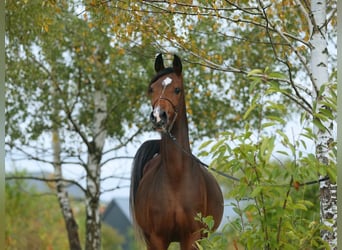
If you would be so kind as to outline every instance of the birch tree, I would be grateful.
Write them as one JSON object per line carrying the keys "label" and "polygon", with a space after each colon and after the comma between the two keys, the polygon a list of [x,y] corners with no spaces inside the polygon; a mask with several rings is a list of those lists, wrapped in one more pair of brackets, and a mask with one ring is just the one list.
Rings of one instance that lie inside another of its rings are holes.
{"label": "birch tree", "polygon": [[67,192],[65,188],[64,180],[63,182],[62,168],[60,164],[61,161],[60,156],[61,151],[60,147],[60,140],[58,130],[55,130],[52,132],[54,156],[54,176],[56,179],[56,191],[59,202],[60,207],[64,220],[68,237],[69,245],[70,249],[81,249],[81,245],[79,239],[78,226],[71,207]]}
{"label": "birch tree", "polygon": [[[312,93],[313,101],[315,104],[315,114],[327,113],[332,115],[333,111],[329,106],[325,104],[327,99],[332,98],[328,88],[329,79],[328,66],[327,29],[327,1],[323,0],[311,0],[311,12],[306,14],[312,16],[311,23],[311,35],[310,42],[312,46],[311,53],[310,67],[311,67],[313,89]],[[337,184],[332,183],[330,179],[328,179],[320,183],[321,218],[322,222],[327,226],[332,229],[331,231],[327,230],[322,231],[322,238],[328,242],[332,249],[337,249]],[[336,140],[334,132],[334,120],[328,119],[322,119],[315,117],[316,121],[315,126],[315,134],[317,135],[316,144],[316,156],[323,165],[329,165],[329,161],[337,161],[332,155],[333,144]]]}
{"label": "birch tree", "polygon": [[[61,143],[58,126],[58,122],[54,122],[52,126],[52,138],[53,158],[54,176],[56,179],[56,190],[57,196],[61,211],[62,216],[63,216],[66,229],[68,236],[68,240],[70,249],[81,250],[81,244],[79,239],[78,226],[75,218],[73,213],[69,198],[65,186],[65,182],[63,177],[61,159]],[[56,100],[58,100],[55,96],[53,104],[55,112],[54,111],[54,116],[58,121],[59,114]],[[52,96],[56,93],[52,86]]]}
{"label": "birch tree", "polygon": [[104,125],[108,115],[107,106],[107,98],[104,89],[96,89],[94,95],[94,103],[95,109],[92,132],[93,136],[92,141],[86,141],[88,149],[88,157],[87,164],[88,168],[86,188],[87,188],[88,192],[86,199],[86,230],[86,249],[101,249],[101,233],[100,235],[101,226],[99,206],[100,196],[100,174],[102,153],[107,133]]}

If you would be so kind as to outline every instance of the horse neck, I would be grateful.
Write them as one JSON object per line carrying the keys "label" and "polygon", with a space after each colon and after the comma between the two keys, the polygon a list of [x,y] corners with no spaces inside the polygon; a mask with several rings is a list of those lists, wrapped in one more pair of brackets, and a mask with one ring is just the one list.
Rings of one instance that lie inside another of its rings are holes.
{"label": "horse neck", "polygon": [[184,173],[191,164],[192,161],[190,145],[189,141],[188,128],[186,113],[184,111],[184,115],[179,115],[171,131],[170,130],[170,135],[166,134],[162,134],[161,147],[161,153],[163,164],[171,175],[176,175],[179,179],[180,174]]}

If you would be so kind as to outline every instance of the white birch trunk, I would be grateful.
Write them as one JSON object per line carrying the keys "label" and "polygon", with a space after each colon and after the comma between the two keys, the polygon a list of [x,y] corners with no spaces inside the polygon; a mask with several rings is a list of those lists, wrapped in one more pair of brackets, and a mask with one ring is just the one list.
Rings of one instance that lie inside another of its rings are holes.
{"label": "white birch trunk", "polygon": [[[329,81],[328,70],[328,57],[326,31],[325,23],[326,19],[326,0],[311,0],[311,12],[315,21],[312,32],[311,41],[312,48],[311,55],[311,70],[313,78],[313,101],[317,103],[316,110],[313,111],[316,113],[322,108],[324,108],[320,102],[323,96],[318,96],[317,90],[318,90]],[[337,249],[337,186],[328,180],[327,180],[320,183],[320,194],[321,220],[324,224],[332,229],[332,231],[322,231],[321,234],[322,238],[330,245],[331,249]],[[320,162],[325,165],[328,165],[330,160],[329,155],[330,149],[329,145],[334,141],[333,128],[333,121],[321,121],[325,129],[315,126],[315,134],[317,135],[316,148],[316,155]],[[329,95],[326,92],[321,95]]]}
{"label": "white birch trunk", "polygon": [[88,146],[87,178],[86,183],[87,192],[86,201],[86,250],[101,250],[101,225],[99,209],[100,193],[100,165],[102,152],[107,132],[104,125],[107,118],[107,99],[105,93],[100,90],[96,90],[94,94],[94,106],[95,104],[94,112],[93,137],[93,141]]}
{"label": "white birch trunk", "polygon": [[66,226],[68,237],[69,242],[69,246],[71,250],[82,250],[79,238],[78,230],[78,226],[74,217],[70,204],[67,191],[65,189],[65,184],[64,186],[60,156],[61,152],[60,139],[58,129],[53,129],[52,134],[52,139],[54,162],[53,167],[54,165],[54,173],[56,180],[57,178],[56,185],[56,190],[59,203],[64,220]]}

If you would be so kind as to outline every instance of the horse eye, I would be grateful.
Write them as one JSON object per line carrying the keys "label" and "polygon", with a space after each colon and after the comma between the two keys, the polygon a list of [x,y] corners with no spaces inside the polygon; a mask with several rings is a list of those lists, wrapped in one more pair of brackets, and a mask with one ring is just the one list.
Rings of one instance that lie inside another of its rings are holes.
{"label": "horse eye", "polygon": [[182,90],[178,87],[176,87],[174,91],[176,93],[174,94],[179,94],[181,91]]}
{"label": "horse eye", "polygon": [[153,93],[153,88],[151,87],[149,87],[148,92],[149,94]]}

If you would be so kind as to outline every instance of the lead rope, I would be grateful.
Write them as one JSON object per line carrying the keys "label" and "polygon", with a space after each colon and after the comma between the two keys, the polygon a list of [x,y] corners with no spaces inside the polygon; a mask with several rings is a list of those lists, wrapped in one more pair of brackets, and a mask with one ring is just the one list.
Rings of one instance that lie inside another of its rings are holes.
{"label": "lead rope", "polygon": [[[222,176],[232,180],[235,181],[240,182],[240,179],[233,176],[227,174],[219,170],[212,168],[211,168],[206,164],[204,163],[199,159],[191,153],[188,152],[178,143],[176,138],[169,132],[171,131],[166,131],[168,132],[167,134],[176,146],[183,152],[195,160],[199,163],[204,166],[208,169]],[[330,178],[327,176],[317,180],[309,181],[304,183],[300,183],[299,186],[303,186],[315,184],[324,181],[328,180]],[[288,187],[288,184],[284,184],[286,185],[276,185],[279,186],[284,186]]]}

